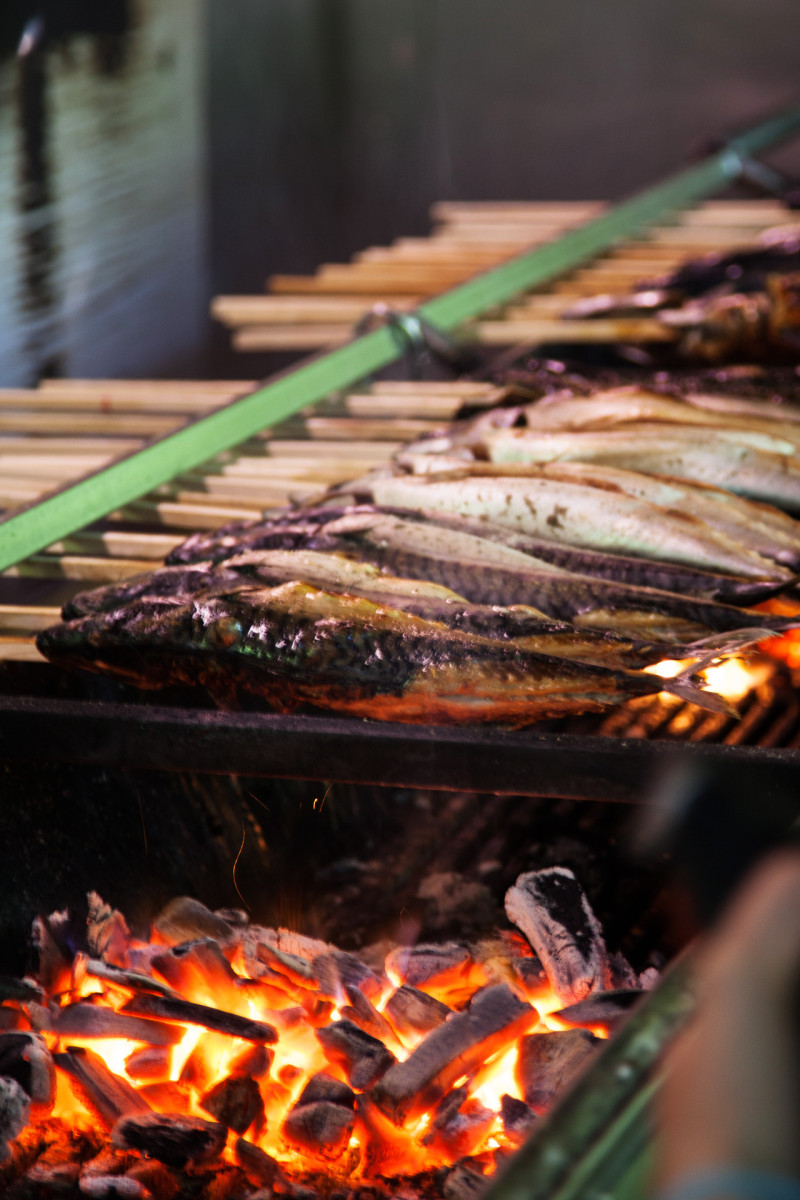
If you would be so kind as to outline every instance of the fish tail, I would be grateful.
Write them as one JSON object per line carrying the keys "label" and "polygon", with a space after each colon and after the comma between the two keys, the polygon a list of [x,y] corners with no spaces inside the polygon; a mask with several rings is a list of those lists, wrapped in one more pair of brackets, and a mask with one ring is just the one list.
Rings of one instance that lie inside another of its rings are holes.
{"label": "fish tail", "polygon": [[721,634],[715,634],[681,647],[680,657],[691,657],[696,660],[689,669],[690,673],[696,673],[720,659],[739,654],[746,648],[778,635],[777,631],[771,628],[750,627]]}
{"label": "fish tail", "polygon": [[706,690],[698,684],[691,681],[691,676],[697,668],[693,665],[689,672],[685,672],[671,679],[662,680],[662,690],[674,695],[685,701],[710,711],[723,714],[737,719],[739,715],[735,707],[723,697],[713,692]]}

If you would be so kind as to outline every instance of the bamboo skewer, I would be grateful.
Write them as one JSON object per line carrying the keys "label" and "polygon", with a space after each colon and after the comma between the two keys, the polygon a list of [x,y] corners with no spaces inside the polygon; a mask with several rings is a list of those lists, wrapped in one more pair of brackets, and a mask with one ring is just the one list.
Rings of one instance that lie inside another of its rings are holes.
{"label": "bamboo skewer", "polygon": [[[216,529],[230,521],[259,519],[265,510],[316,496],[328,486],[345,482],[383,464],[405,441],[434,430],[457,416],[464,403],[486,406],[500,402],[504,391],[479,381],[414,382],[383,380],[262,432],[109,515],[103,525],[63,539],[5,573],[4,578],[70,581],[78,587],[124,579],[152,568],[190,531]],[[430,238],[398,238],[391,246],[366,248],[347,264],[325,264],[312,276],[276,277],[269,295],[217,297],[213,314],[233,331],[236,346],[249,349],[312,349],[349,340],[355,324],[379,302],[407,312],[427,297],[592,218],[604,207],[596,202],[524,203],[442,202],[431,213],[440,223]],[[142,440],[181,426],[187,417],[200,416],[257,386],[253,381],[73,380],[46,380],[36,389],[0,388],[0,503],[23,503],[142,445]],[[800,220],[774,201],[706,203],[598,257],[549,288],[531,292],[473,325],[478,337],[488,344],[582,341],[667,341],[675,331],[650,318],[580,321],[557,319],[579,295],[629,291],[635,283],[670,272],[687,254],[718,252],[751,240],[771,224],[800,225]],[[28,635],[57,618],[56,608],[0,604],[0,655],[35,662],[39,657]]]}
{"label": "bamboo skewer", "polygon": [[611,320],[599,319],[583,321],[535,319],[504,320],[478,323],[475,327],[478,340],[484,344],[513,344],[517,342],[592,343],[605,343],[617,341],[648,342],[674,341],[677,335],[674,329],[657,321],[648,319],[617,319]]}

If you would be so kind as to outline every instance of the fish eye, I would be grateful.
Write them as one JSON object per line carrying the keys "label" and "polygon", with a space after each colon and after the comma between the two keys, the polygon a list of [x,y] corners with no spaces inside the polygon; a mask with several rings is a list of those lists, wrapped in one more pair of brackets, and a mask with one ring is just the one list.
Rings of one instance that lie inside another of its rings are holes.
{"label": "fish eye", "polygon": [[242,637],[242,626],[236,618],[229,616],[225,616],[209,625],[207,631],[210,638],[221,648],[228,648],[235,644]]}

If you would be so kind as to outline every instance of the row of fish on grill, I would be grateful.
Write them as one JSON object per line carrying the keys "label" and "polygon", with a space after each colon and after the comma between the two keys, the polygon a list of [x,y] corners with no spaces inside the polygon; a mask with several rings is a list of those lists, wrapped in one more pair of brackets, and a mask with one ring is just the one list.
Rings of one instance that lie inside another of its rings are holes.
{"label": "row of fish on grill", "polygon": [[773,360],[796,363],[800,346],[800,227],[796,223],[765,230],[754,245],[709,254],[688,260],[667,275],[639,281],[628,294],[598,294],[578,300],[560,315],[568,319],[651,317],[668,327],[674,336],[674,351],[678,357],[704,362]]}
{"label": "row of fish on grill", "polygon": [[[799,625],[800,620],[753,607],[796,586],[800,563],[800,406],[791,402],[794,371],[732,371],[726,376],[639,375],[637,382],[575,373],[556,363],[523,363],[505,373],[503,402],[406,447],[388,467],[331,490],[311,504],[271,512],[261,520],[190,536],[159,568],[144,576],[79,594],[65,606],[61,623],[39,634],[39,649],[55,663],[106,673],[143,688],[200,687],[221,706],[264,707],[285,712],[315,708],[377,719],[422,723],[499,722],[518,727],[545,717],[596,710],[665,689],[708,708],[726,710],[726,701],[705,689],[699,671],[712,661]],[[686,669],[666,682],[646,669],[666,659],[686,660]]]}

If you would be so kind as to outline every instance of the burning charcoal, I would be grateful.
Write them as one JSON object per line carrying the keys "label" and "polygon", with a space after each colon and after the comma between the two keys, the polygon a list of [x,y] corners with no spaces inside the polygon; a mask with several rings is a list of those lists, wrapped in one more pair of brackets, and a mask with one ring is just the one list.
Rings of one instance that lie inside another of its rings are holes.
{"label": "burning charcoal", "polygon": [[318,978],[320,992],[340,1004],[347,1002],[347,987],[357,988],[370,999],[378,999],[383,991],[383,981],[356,956],[337,950],[314,957],[313,966]]}
{"label": "burning charcoal", "polygon": [[[437,994],[468,984],[473,976],[476,965],[467,946],[457,943],[444,943],[440,945],[421,945],[399,947],[387,956],[385,966],[388,976],[398,984],[406,984],[425,992]],[[480,982],[484,982],[481,975]]]}
{"label": "burning charcoal", "polygon": [[207,1090],[217,1073],[216,1068],[206,1051],[202,1037],[185,1060],[179,1076],[179,1084],[183,1087],[188,1087],[200,1092]]}
{"label": "burning charcoal", "polygon": [[7,1006],[0,1006],[0,1032],[21,1031],[26,1031],[30,1028],[30,1023],[24,1013],[19,1009]]}
{"label": "burning charcoal", "polygon": [[184,1024],[197,1025],[221,1033],[255,1042],[275,1043],[279,1038],[274,1027],[266,1023],[243,1017],[233,1013],[179,999],[150,995],[139,995],[124,1006],[122,1013],[159,1018]]}
{"label": "burning charcoal", "polygon": [[356,1095],[348,1085],[324,1072],[319,1072],[310,1078],[296,1101],[296,1106],[324,1101],[340,1105],[352,1111],[355,1107]]}
{"label": "burning charcoal", "polygon": [[609,984],[608,958],[599,923],[572,871],[561,866],[522,874],[506,895],[506,911],[510,920],[521,928],[544,965],[551,985],[563,1003],[568,1004],[584,999],[590,992],[607,988]]}
{"label": "burning charcoal", "polygon": [[169,902],[153,920],[153,930],[158,934],[158,939],[167,945],[172,946],[200,938],[211,938],[226,947],[235,945],[237,941],[237,933],[233,926],[219,916],[213,913],[198,901],[189,897],[177,897]]}
{"label": "burning charcoal", "polygon": [[569,1026],[593,1029],[600,1029],[607,1033],[613,1033],[627,1017],[644,992],[638,989],[619,989],[601,993],[595,993],[584,1000],[560,1010],[553,1014],[560,1021]]}
{"label": "burning charcoal", "polygon": [[369,1089],[396,1061],[395,1056],[378,1040],[360,1029],[350,1021],[342,1020],[314,1031],[327,1059],[342,1067],[351,1086],[359,1091]]}
{"label": "burning charcoal", "polygon": [[104,1125],[110,1126],[121,1117],[136,1114],[145,1114],[151,1111],[150,1106],[140,1093],[124,1079],[113,1074],[99,1055],[89,1050],[71,1046],[66,1052],[54,1055],[55,1064],[69,1076],[70,1085],[77,1095],[98,1117]]}
{"label": "burning charcoal", "polygon": [[328,1023],[335,1006],[332,1001],[308,993],[300,1003],[305,1014],[305,1022],[313,1027],[318,1028]]}
{"label": "burning charcoal", "polygon": [[410,1147],[408,1134],[403,1130],[398,1129],[380,1110],[368,1095],[360,1095],[357,1099],[356,1130],[362,1149],[361,1167],[366,1178],[397,1175],[408,1171],[410,1156],[413,1163],[413,1146]]}
{"label": "burning charcoal", "polygon": [[507,1139],[515,1146],[519,1146],[526,1140],[538,1118],[532,1109],[523,1101],[504,1093],[501,1099],[501,1115],[504,1133]]}
{"label": "burning charcoal", "polygon": [[247,913],[241,909],[224,907],[216,910],[215,909],[213,915],[236,929],[249,925],[249,917]]}
{"label": "burning charcoal", "polygon": [[178,1082],[167,1080],[142,1085],[137,1090],[138,1094],[146,1101],[151,1110],[181,1113],[189,1112],[191,1105],[191,1097],[188,1091]]}
{"label": "burning charcoal", "polygon": [[123,1014],[102,1006],[83,1002],[79,1002],[58,1010],[53,1021],[53,1029],[60,1038],[72,1037],[89,1038],[124,1038],[157,1046],[167,1046],[176,1044],[183,1038],[183,1031],[173,1025]]}
{"label": "burning charcoal", "polygon": [[32,921],[30,948],[35,964],[34,974],[37,982],[46,994],[53,994],[69,986],[72,959],[72,955],[62,943],[60,935],[68,919],[68,913],[54,914],[48,916],[40,915]]}
{"label": "burning charcoal", "polygon": [[79,1191],[91,1200],[151,1200],[152,1194],[144,1184],[134,1178],[123,1176],[99,1175],[94,1175],[86,1177],[82,1176],[79,1182]]}
{"label": "burning charcoal", "polygon": [[[346,1085],[339,1085],[338,1089],[330,1086],[339,1082],[323,1075],[311,1080],[296,1103],[287,1115],[281,1129],[282,1136],[290,1145],[315,1157],[334,1160],[340,1157],[347,1147],[355,1125],[354,1094]],[[342,1103],[342,1086],[349,1095],[349,1103]],[[337,1099],[329,1099],[325,1097],[326,1090]]]}
{"label": "burning charcoal", "polygon": [[235,1008],[242,997],[240,977],[233,971],[218,942],[208,938],[178,944],[152,958],[152,968],[178,993],[197,997],[207,1002],[219,1002],[229,1008]]}
{"label": "burning charcoal", "polygon": [[446,1200],[477,1200],[484,1195],[489,1185],[489,1181],[482,1172],[479,1164],[467,1161],[458,1164],[449,1172],[443,1186],[443,1195]]}
{"label": "burning charcoal", "polygon": [[153,1200],[175,1200],[181,1190],[181,1186],[172,1171],[163,1164],[154,1159],[138,1160],[126,1173],[126,1177],[137,1181],[147,1190],[147,1194],[153,1197]]}
{"label": "burning charcoal", "polygon": [[423,1139],[423,1144],[449,1161],[474,1153],[483,1141],[496,1118],[496,1113],[483,1105],[475,1098],[467,1099],[466,1089],[459,1089],[443,1100],[430,1127]]}
{"label": "burning charcoal", "polygon": [[75,1187],[78,1182],[80,1167],[79,1163],[63,1162],[52,1164],[39,1161],[26,1173],[27,1194],[38,1198],[51,1197],[72,1197],[75,1193]]}
{"label": "burning charcoal", "polygon": [[551,1105],[557,1093],[577,1075],[592,1057],[600,1041],[583,1029],[529,1035],[521,1040],[516,1077],[527,1104],[539,1115],[543,1114]]}
{"label": "burning charcoal", "polygon": [[31,1101],[26,1091],[16,1079],[5,1076],[0,1076],[0,1143],[8,1142],[14,1139],[28,1124],[30,1117]]}
{"label": "burning charcoal", "polygon": [[0,1002],[11,1000],[23,1002],[30,1001],[41,1001],[43,997],[43,992],[41,988],[29,980],[19,979],[5,975],[0,975]]}
{"label": "burning charcoal", "polygon": [[523,990],[527,997],[533,1001],[544,993],[550,991],[550,986],[546,971],[538,957],[524,957],[513,960],[512,968],[515,975],[519,980]]}
{"label": "burning charcoal", "polygon": [[283,976],[296,986],[305,988],[318,986],[315,972],[310,962],[305,958],[281,950],[267,943],[259,943],[256,953],[259,960],[278,974]]}
{"label": "burning charcoal", "polygon": [[264,1103],[258,1085],[254,1079],[240,1076],[229,1076],[221,1081],[202,1097],[199,1105],[221,1124],[241,1135],[256,1121],[264,1122]]}
{"label": "burning charcoal", "polygon": [[94,1175],[106,1176],[111,1175],[121,1175],[138,1160],[132,1153],[118,1153],[107,1147],[103,1147],[96,1155],[81,1166],[81,1178]]}
{"label": "burning charcoal", "polygon": [[230,1075],[243,1076],[259,1079],[268,1075],[274,1056],[273,1052],[269,1050],[262,1044],[256,1044],[245,1050],[233,1060],[230,1066]]}
{"label": "burning charcoal", "polygon": [[157,1047],[144,1047],[129,1054],[125,1060],[125,1067],[127,1075],[135,1080],[152,1081],[166,1080],[170,1072],[170,1053],[167,1048]]}
{"label": "burning charcoal", "polygon": [[395,991],[386,1004],[384,1010],[399,1034],[418,1034],[427,1033],[440,1025],[450,1015],[451,1011],[448,1006],[424,992],[407,985],[403,985]]}
{"label": "burning charcoal", "polygon": [[175,995],[174,991],[168,986],[146,974],[130,970],[123,969],[97,959],[91,959],[87,958],[84,963],[84,969],[87,975],[105,980],[135,992],[142,991],[165,995]]}
{"label": "burning charcoal", "polygon": [[427,1036],[406,1060],[392,1066],[372,1090],[371,1095],[377,1105],[398,1124],[420,1115],[434,1106],[456,1081],[490,1056],[503,1049],[535,1025],[539,1018],[537,1010],[519,999],[506,984],[486,988],[476,994],[466,1010],[454,1014]]}
{"label": "burning charcoal", "polygon": [[127,948],[130,940],[130,932],[123,915],[106,904],[96,892],[90,892],[87,897],[88,901],[88,910],[86,928],[88,946],[92,956],[121,967],[126,965]]}
{"label": "burning charcoal", "polygon": [[225,1146],[227,1131],[224,1125],[184,1115],[151,1112],[146,1114],[123,1117],[114,1126],[111,1132],[111,1144],[119,1149],[132,1149],[147,1154],[168,1166],[181,1169],[191,1162],[193,1166],[214,1160]]}
{"label": "burning charcoal", "polygon": [[612,990],[635,989],[638,983],[636,974],[624,955],[620,952],[616,952],[608,958],[608,987]]}
{"label": "burning charcoal", "polygon": [[13,1078],[22,1086],[36,1109],[51,1109],[55,1100],[56,1084],[55,1066],[49,1050],[43,1038],[35,1033],[23,1031],[13,1031],[0,1034],[0,1076]]}
{"label": "burning charcoal", "polygon": [[283,1173],[279,1163],[259,1147],[241,1138],[235,1143],[235,1151],[236,1161],[253,1183],[271,1188],[275,1182],[282,1181]]}
{"label": "burning charcoal", "polygon": [[364,994],[358,988],[351,985],[345,985],[345,991],[350,1004],[341,1008],[341,1016],[351,1021],[364,1031],[377,1038],[384,1043],[389,1042],[396,1044],[396,1035],[389,1023]]}

